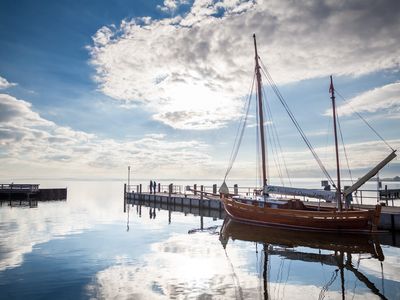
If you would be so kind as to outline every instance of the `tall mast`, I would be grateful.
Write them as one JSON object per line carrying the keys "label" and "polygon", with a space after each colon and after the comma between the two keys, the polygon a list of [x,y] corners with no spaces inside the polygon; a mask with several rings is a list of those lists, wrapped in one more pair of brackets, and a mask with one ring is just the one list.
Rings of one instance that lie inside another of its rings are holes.
{"label": "tall mast", "polygon": [[260,68],[258,58],[256,39],[256,35],[254,34],[253,33],[255,52],[255,60],[256,66],[255,68],[257,81],[258,93],[258,102],[259,122],[260,134],[261,146],[262,164],[262,168],[263,182],[262,180],[263,187],[267,184],[266,171],[266,154],[265,147],[264,124],[263,116],[262,93],[262,86]]}
{"label": "tall mast", "polygon": [[333,121],[334,129],[335,145],[336,155],[337,175],[337,188],[336,197],[339,211],[343,210],[342,209],[341,194],[341,186],[340,173],[339,156],[338,141],[337,137],[336,116],[335,98],[334,91],[333,80],[331,75],[330,77],[330,89],[333,111]]}

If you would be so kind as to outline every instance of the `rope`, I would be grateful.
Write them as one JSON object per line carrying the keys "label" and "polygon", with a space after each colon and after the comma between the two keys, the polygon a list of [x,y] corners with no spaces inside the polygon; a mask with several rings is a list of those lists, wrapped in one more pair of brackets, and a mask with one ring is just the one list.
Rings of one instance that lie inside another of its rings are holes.
{"label": "rope", "polygon": [[[267,109],[267,112],[271,121],[271,126],[273,145],[275,147],[275,151],[278,161],[279,165],[278,166],[278,171],[281,177],[281,181],[283,186],[284,186],[283,175],[283,173],[281,169],[281,162],[280,160],[282,159],[285,170],[289,183],[290,187],[292,184],[289,172],[287,166],[286,162],[285,157],[283,154],[278,132],[274,121],[273,116],[270,105],[266,105]],[[265,96],[265,91],[263,87],[263,92]],[[281,154],[279,157],[279,153]]]}
{"label": "rope", "polygon": [[300,134],[303,140],[311,152],[314,158],[317,162],[320,168],[335,189],[337,189],[337,188],[333,180],[327,171],[325,167],[315,151],[295,117],[291,111],[288,105],[284,99],[277,86],[273,80],[267,69],[263,63],[260,58],[262,67],[261,69],[264,74],[266,77],[268,82],[275,93],[277,97],[285,109],[296,128]]}
{"label": "rope", "polygon": [[318,299],[321,300],[325,298],[325,294],[328,290],[329,288],[336,279],[338,275],[338,269],[336,269],[332,274],[331,278],[323,287],[320,292]]}
{"label": "rope", "polygon": [[[265,130],[264,133],[267,132],[267,136],[269,132],[269,128],[265,128],[265,123],[267,123],[267,111],[266,107],[268,107],[266,104],[266,96],[264,91],[262,87],[261,92],[261,97],[264,96],[262,103],[263,112],[263,116],[264,124],[261,124],[261,126],[263,126]],[[266,173],[266,177],[267,179],[270,178],[269,175],[270,174],[269,170],[270,170],[268,162],[269,155],[268,148],[269,150],[269,146],[268,143],[265,143],[265,155]],[[259,122],[258,123],[259,125]],[[264,137],[265,139],[265,136]]]}
{"label": "rope", "polygon": [[381,135],[363,118],[361,114],[360,114],[356,111],[355,110],[351,105],[349,101],[347,101],[335,88],[335,92],[341,97],[344,102],[348,102],[347,103],[352,110],[367,126],[375,133],[377,137],[383,141],[392,151],[395,151]]}
{"label": "rope", "polygon": [[256,105],[256,182],[257,182],[256,186],[262,187],[262,168],[260,168],[261,164],[260,159],[261,161],[260,148],[260,129],[258,125],[259,123],[259,118],[258,105]]}
{"label": "rope", "polygon": [[[283,177],[282,173],[281,166],[280,158],[278,154],[277,145],[275,137],[276,136],[272,133],[275,131],[271,130],[267,130],[267,134],[270,141],[272,141],[271,146],[271,152],[273,160],[277,169],[280,180],[282,185],[284,186]],[[273,124],[273,120],[271,111],[269,105],[266,104],[266,112],[271,123],[272,124]],[[271,128],[272,130],[272,125]]]}
{"label": "rope", "polygon": [[336,117],[339,131],[341,140],[344,153],[348,170],[349,172],[350,179],[352,184],[353,184],[353,181],[351,169],[349,165],[349,162],[347,153],[346,149],[342,132],[341,127],[341,125],[338,114]]}
{"label": "rope", "polygon": [[224,177],[224,181],[225,181],[228,175],[231,170],[238,153],[240,146],[244,133],[245,128],[247,123],[248,116],[251,100],[251,96],[253,92],[255,78],[255,74],[254,74],[251,86],[250,93],[249,93],[244,106],[245,114],[242,114],[241,120],[237,130],[237,133],[235,138],[234,145],[232,150],[228,167]]}

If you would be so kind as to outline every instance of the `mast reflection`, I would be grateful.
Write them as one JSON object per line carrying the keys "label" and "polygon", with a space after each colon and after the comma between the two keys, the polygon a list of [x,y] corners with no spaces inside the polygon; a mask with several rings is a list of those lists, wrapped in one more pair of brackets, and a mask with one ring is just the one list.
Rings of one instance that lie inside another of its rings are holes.
{"label": "mast reflection", "polygon": [[[374,235],[329,234],[315,232],[305,232],[249,225],[236,222],[227,216],[222,225],[219,238],[225,250],[230,239],[251,242],[262,245],[264,257],[262,264],[263,270],[263,279],[264,299],[269,299],[268,287],[269,259],[270,256],[277,255],[285,259],[308,262],[317,262],[326,265],[337,267],[332,277],[322,288],[320,293],[320,297],[324,298],[324,293],[328,290],[330,285],[340,276],[340,280],[342,299],[345,299],[345,282],[344,269],[352,272],[358,280],[365,284],[368,289],[382,299],[387,299],[384,295],[367,276],[362,273],[358,268],[353,265],[353,255],[365,254],[381,262],[384,261],[384,256],[380,245],[378,236]],[[302,247],[317,249],[319,253],[310,253],[305,251]]]}

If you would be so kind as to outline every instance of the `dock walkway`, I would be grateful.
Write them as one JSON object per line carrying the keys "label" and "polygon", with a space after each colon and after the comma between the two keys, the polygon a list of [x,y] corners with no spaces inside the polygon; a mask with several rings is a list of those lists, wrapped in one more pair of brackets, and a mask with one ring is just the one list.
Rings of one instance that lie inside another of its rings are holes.
{"label": "dock walkway", "polygon": [[10,206],[13,205],[13,202],[28,202],[29,206],[36,207],[38,201],[67,200],[67,188],[39,188],[39,184],[16,184],[12,183],[10,184],[0,184],[0,206],[4,202],[8,202]]}
{"label": "dock walkway", "polygon": [[[225,215],[223,205],[218,196],[214,195],[211,193],[200,193],[195,195],[193,194],[168,193],[164,192],[155,193],[141,192],[143,193],[133,192],[127,192],[125,189],[124,204],[124,213],[126,209],[126,204],[133,204],[142,203],[148,205],[155,204],[153,205],[159,204],[161,209],[162,208],[168,209],[170,207],[179,206],[189,208],[191,214],[193,209],[212,211],[216,211],[216,213],[211,216],[221,218]],[[380,222],[378,228],[383,230],[400,231],[400,207],[384,206],[382,208]],[[312,202],[310,201],[306,204],[324,207],[334,205],[331,203],[319,202]],[[358,207],[366,209],[375,207],[372,205],[364,205],[354,205]]]}

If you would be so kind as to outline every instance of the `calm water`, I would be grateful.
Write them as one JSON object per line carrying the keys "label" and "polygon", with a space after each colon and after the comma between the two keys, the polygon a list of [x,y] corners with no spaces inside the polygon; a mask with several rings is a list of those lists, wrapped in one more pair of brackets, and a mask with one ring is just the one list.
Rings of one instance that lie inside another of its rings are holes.
{"label": "calm water", "polygon": [[377,299],[381,298],[400,299],[400,248],[391,245],[400,238],[389,235],[360,238],[341,236],[305,235],[295,232],[255,228],[223,220],[140,206],[131,206],[128,213],[123,213],[123,184],[119,182],[50,182],[49,186],[59,187],[68,186],[68,201],[39,203],[38,208],[0,207],[0,299],[182,299],[191,298],[212,299],[343,299]]}

